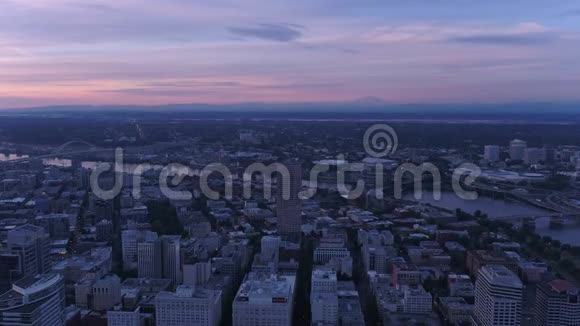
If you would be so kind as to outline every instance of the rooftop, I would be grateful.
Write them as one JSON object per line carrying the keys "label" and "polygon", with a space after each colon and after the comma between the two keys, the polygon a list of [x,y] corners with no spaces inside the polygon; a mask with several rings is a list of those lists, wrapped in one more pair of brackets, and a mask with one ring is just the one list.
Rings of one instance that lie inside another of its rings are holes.
{"label": "rooftop", "polygon": [[560,279],[556,279],[551,281],[546,283],[546,284],[551,291],[561,294],[566,293],[570,292],[568,291],[578,290],[578,289],[575,285],[570,282],[566,280]]}
{"label": "rooftop", "polygon": [[291,300],[296,278],[294,275],[278,275],[252,272],[247,275],[247,276],[243,284],[241,285],[236,297],[235,301],[243,301],[266,300],[270,301],[275,298]]}
{"label": "rooftop", "polygon": [[512,272],[503,265],[485,265],[480,270],[480,274],[485,275],[486,278],[492,283],[499,286],[513,287],[516,288],[523,288],[523,285],[520,279]]}

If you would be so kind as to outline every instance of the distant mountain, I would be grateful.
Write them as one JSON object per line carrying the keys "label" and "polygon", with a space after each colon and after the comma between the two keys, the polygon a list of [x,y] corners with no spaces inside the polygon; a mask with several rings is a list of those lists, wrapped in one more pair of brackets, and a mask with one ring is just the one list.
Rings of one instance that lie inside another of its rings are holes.
{"label": "distant mountain", "polygon": [[269,118],[278,119],[301,118],[333,119],[338,117],[342,119],[401,119],[451,121],[456,120],[489,120],[578,122],[580,121],[580,103],[518,103],[496,104],[392,104],[375,97],[367,97],[345,102],[268,103],[209,104],[201,103],[157,105],[153,106],[127,105],[87,105],[53,106],[4,110],[0,110],[0,115],[73,114],[79,115],[121,113],[132,114],[137,112],[141,115],[148,114],[158,116],[176,114],[188,115],[194,118],[234,119],[257,118]]}

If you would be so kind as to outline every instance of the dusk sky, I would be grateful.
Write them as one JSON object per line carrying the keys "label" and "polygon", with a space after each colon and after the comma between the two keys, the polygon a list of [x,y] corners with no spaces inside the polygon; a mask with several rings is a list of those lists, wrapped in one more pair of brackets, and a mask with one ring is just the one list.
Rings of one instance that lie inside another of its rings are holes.
{"label": "dusk sky", "polygon": [[389,103],[476,103],[580,101],[580,2],[576,0],[289,0],[94,0],[0,0],[0,108],[8,108],[65,104],[138,104],[347,101],[365,97],[377,97]]}

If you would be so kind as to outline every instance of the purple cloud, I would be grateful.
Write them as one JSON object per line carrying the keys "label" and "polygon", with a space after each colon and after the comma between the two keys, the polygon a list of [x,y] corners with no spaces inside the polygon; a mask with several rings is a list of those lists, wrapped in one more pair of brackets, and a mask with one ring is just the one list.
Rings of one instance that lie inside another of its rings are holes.
{"label": "purple cloud", "polygon": [[301,30],[303,26],[292,24],[259,24],[252,27],[230,27],[228,30],[233,34],[237,36],[260,39],[269,41],[284,42],[290,42],[299,39],[303,34]]}
{"label": "purple cloud", "polygon": [[539,45],[547,43],[553,40],[553,39],[550,35],[542,33],[543,34],[526,34],[516,35],[494,34],[488,34],[465,36],[460,36],[447,39],[452,42],[459,43],[481,44],[500,45]]}

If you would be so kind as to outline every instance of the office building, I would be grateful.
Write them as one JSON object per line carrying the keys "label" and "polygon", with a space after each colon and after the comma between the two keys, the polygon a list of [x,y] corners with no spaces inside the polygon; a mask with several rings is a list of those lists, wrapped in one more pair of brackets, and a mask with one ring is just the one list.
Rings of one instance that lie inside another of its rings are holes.
{"label": "office building", "polygon": [[65,324],[65,317],[64,313],[65,305],[65,300],[64,279],[62,275],[54,273],[55,274],[45,274],[34,276],[27,276],[17,281],[12,285],[12,289],[0,295],[0,325],[13,325],[23,326],[28,325],[61,326]]}
{"label": "office building", "polygon": [[338,325],[345,326],[359,326],[364,319],[361,307],[359,294],[355,288],[355,285],[353,281],[340,281],[337,286],[338,306]]}
{"label": "office building", "polygon": [[318,247],[314,251],[314,264],[326,264],[334,258],[341,258],[350,256],[350,251],[346,247],[343,239],[339,238],[322,238]]}
{"label": "office building", "polygon": [[558,279],[539,284],[536,291],[536,299],[534,315],[534,325],[539,326],[567,326],[580,325],[580,293],[578,287],[565,280]]}
{"label": "office building", "polygon": [[527,142],[526,142],[522,140],[514,139],[516,140],[511,141],[509,150],[510,158],[513,160],[523,160],[524,158],[524,154],[527,147]]}
{"label": "office building", "polygon": [[19,226],[8,232],[7,239],[7,251],[12,254],[19,256],[20,262],[19,270],[23,275],[32,276],[49,272],[51,268],[50,249],[51,242],[49,235],[42,227],[27,224]]}
{"label": "office building", "polygon": [[113,274],[109,274],[98,280],[93,284],[92,289],[92,298],[93,302],[92,308],[97,311],[104,311],[108,310],[112,308],[116,305],[120,303],[121,299],[121,281],[118,276]]}
{"label": "office building", "polygon": [[523,285],[520,279],[512,272],[503,265],[486,265],[481,268],[476,281],[475,292],[474,321],[477,326],[487,326],[506,325],[519,326],[521,322],[521,316],[523,289]]}
{"label": "office building", "polygon": [[432,311],[432,298],[431,294],[424,289],[421,285],[416,286],[412,286],[402,285],[401,288],[403,295],[402,299],[405,313],[412,314],[430,314]]}
{"label": "office building", "polygon": [[267,325],[278,326],[288,326],[292,325],[293,300],[294,298],[296,277],[288,275],[271,275],[251,272],[246,277],[235,297],[233,303],[233,326],[240,326]]}
{"label": "office building", "polygon": [[12,287],[12,283],[19,279],[23,276],[20,271],[20,257],[17,255],[2,253],[0,256],[0,294],[8,290]]}
{"label": "office building", "polygon": [[141,308],[139,306],[134,310],[111,310],[107,312],[107,326],[141,326],[141,311],[140,313]]}
{"label": "office building", "polygon": [[157,233],[146,230],[142,230],[130,229],[122,232],[122,245],[123,267],[125,271],[133,270],[137,269],[137,244],[140,242],[157,239]]}
{"label": "office building", "polygon": [[163,265],[162,254],[162,243],[160,239],[156,239],[143,242],[137,243],[137,260],[138,264],[137,269],[139,279],[140,278],[162,278]]}
{"label": "office building", "polygon": [[182,284],[181,258],[180,245],[181,236],[160,236],[161,243],[162,261],[162,274],[163,278],[172,280],[175,287]]}
{"label": "office building", "polygon": [[113,224],[111,221],[107,220],[101,220],[100,222],[95,225],[96,235],[96,239],[97,241],[101,241],[108,242],[113,240],[114,234]]}
{"label": "office building", "polygon": [[336,272],[327,270],[315,270],[312,272],[311,293],[310,297],[311,309],[311,320],[313,324],[336,325],[338,320],[338,305],[337,282],[337,276]]}
{"label": "office building", "polygon": [[296,160],[289,160],[284,163],[289,173],[287,179],[278,174],[276,207],[278,230],[283,240],[288,241],[297,242],[300,240],[302,220],[301,216],[302,212],[302,205],[299,193],[301,189],[302,179],[302,171],[300,162]]}
{"label": "office building", "polygon": [[209,280],[211,276],[211,261],[202,261],[193,263],[183,264],[183,284],[193,286],[206,284]]}
{"label": "office building", "polygon": [[192,325],[199,326],[215,326],[219,325],[221,318],[221,309],[222,291],[196,289],[192,286],[182,285],[177,288],[175,292],[160,292],[155,298],[155,312],[157,325],[170,326],[188,326]]}
{"label": "office building", "polygon": [[68,239],[70,235],[70,229],[69,231],[71,215],[65,214],[49,214],[47,215],[40,215],[35,218],[35,225],[42,227],[49,235],[51,239],[56,240],[64,239]]}
{"label": "office building", "polygon": [[486,145],[484,148],[484,159],[489,162],[496,162],[500,160],[500,147],[496,145]]}
{"label": "office building", "polygon": [[272,236],[264,236],[261,240],[261,250],[260,254],[263,261],[278,263],[279,259],[280,243],[281,242],[280,237]]}
{"label": "office building", "polygon": [[525,164],[530,165],[537,164],[542,161],[545,161],[545,152],[543,148],[526,148],[524,151],[524,155],[523,160]]}

